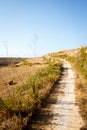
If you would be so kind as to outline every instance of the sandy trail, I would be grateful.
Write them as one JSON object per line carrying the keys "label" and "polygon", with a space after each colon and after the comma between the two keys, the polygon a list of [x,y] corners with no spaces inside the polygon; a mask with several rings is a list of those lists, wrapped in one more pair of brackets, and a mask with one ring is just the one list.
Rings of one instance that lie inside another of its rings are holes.
{"label": "sandy trail", "polygon": [[80,130],[80,128],[84,125],[82,120],[80,116],[78,106],[76,104],[74,90],[75,86],[74,83],[75,77],[71,67],[69,63],[65,61],[62,63],[64,64],[63,68],[63,72],[60,80],[54,87],[54,89],[48,99],[47,105],[43,106],[41,111],[37,112],[37,114],[36,114],[31,122],[31,125],[29,127],[30,130]]}

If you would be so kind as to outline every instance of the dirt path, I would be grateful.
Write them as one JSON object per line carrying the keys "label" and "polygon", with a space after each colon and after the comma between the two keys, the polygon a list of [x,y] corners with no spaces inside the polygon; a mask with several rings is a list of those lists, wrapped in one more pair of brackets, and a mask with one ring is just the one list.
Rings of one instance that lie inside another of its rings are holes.
{"label": "dirt path", "polygon": [[77,107],[75,100],[74,87],[74,82],[75,78],[71,67],[70,64],[64,61],[63,64],[64,64],[63,71],[60,81],[54,86],[54,89],[48,99],[46,103],[42,108],[41,111],[37,112],[36,116],[35,114],[34,116],[32,121],[31,122],[31,126],[30,124],[28,130],[81,130],[79,129],[83,126],[83,122],[81,118],[79,113],[78,106]]}

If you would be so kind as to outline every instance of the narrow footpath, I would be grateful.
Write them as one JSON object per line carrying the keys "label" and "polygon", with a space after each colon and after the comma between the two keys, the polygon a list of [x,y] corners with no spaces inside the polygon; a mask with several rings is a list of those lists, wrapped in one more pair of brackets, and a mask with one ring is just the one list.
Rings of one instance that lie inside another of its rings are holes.
{"label": "narrow footpath", "polygon": [[28,128],[28,130],[80,130],[80,128],[84,125],[80,115],[79,112],[79,110],[77,104],[75,100],[74,88],[75,88],[74,82],[75,78],[73,71],[70,64],[68,62],[64,61],[63,64],[63,70],[61,78],[54,87],[54,88],[52,92],[48,98],[47,101],[42,107],[41,111],[37,112],[34,116]]}

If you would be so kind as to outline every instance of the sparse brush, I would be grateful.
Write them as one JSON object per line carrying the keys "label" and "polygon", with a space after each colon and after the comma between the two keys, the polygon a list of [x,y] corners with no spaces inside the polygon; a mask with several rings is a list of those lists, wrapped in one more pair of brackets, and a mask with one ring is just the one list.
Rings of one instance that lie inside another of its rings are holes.
{"label": "sparse brush", "polygon": [[[10,123],[11,121],[11,120],[14,114],[15,116],[16,114],[16,118],[21,121],[21,125],[23,126],[27,123],[24,122],[30,121],[29,120],[32,115],[36,110],[37,109],[40,107],[41,103],[47,96],[46,96],[50,91],[53,85],[57,80],[60,77],[62,64],[59,62],[54,62],[54,60],[50,59],[49,64],[49,66],[48,67],[36,72],[35,75],[34,75],[27,79],[26,83],[21,86],[17,86],[14,90],[13,93],[13,97],[12,97],[8,99],[3,100],[4,104],[5,104],[3,108],[2,106],[2,110],[4,110],[6,114],[7,110],[8,111],[12,113],[10,116]],[[13,130],[15,130],[19,127],[17,126],[18,127]],[[4,122],[6,120],[5,118]],[[10,130],[9,128],[8,130]],[[5,109],[6,108],[8,109]],[[27,121],[24,121],[25,120]]]}
{"label": "sparse brush", "polygon": [[[87,82],[84,82],[86,81],[82,78],[81,77],[83,76],[79,75],[78,79],[77,79],[75,84],[76,86],[75,90],[76,94],[76,99],[78,103],[79,107],[80,113],[85,124],[84,129],[86,125],[87,126]],[[83,128],[82,127],[82,129],[83,129]],[[87,127],[86,127],[86,128],[87,128]]]}

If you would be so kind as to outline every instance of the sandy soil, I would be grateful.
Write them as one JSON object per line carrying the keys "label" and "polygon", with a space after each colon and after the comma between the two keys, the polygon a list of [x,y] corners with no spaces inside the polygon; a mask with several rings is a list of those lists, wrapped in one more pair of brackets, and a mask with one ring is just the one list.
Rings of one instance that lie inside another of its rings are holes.
{"label": "sandy soil", "polygon": [[41,111],[37,112],[34,116],[28,127],[29,130],[80,130],[80,128],[84,125],[80,115],[79,113],[79,109],[75,100],[75,96],[74,92],[75,84],[74,86],[75,77],[72,69],[70,65],[70,64],[65,61],[63,62],[64,66],[63,71],[60,81],[54,86],[54,89],[51,94],[47,100],[46,104],[42,107]]}

